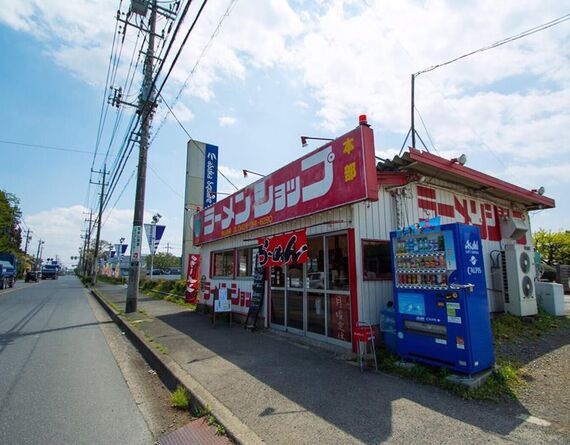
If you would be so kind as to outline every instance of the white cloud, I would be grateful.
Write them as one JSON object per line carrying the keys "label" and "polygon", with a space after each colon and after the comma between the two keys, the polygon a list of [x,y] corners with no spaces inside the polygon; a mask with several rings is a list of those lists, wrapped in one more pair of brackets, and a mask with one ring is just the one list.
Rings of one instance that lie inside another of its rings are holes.
{"label": "white cloud", "polygon": [[[181,102],[179,102],[176,106],[174,110],[174,112],[179,120],[183,123],[187,123],[193,121],[195,116],[193,112],[185,105]],[[168,115],[170,116],[170,112]]]}
{"label": "white cloud", "polygon": [[229,116],[220,116],[218,120],[220,126],[223,127],[233,126],[237,123],[237,119],[235,117]]}
{"label": "white cloud", "polygon": [[[33,231],[34,237],[28,252],[36,255],[37,241],[41,238],[44,242],[42,258],[58,256],[66,266],[71,264],[70,256],[78,256],[78,249],[83,246],[83,241],[80,237],[81,231],[87,228],[85,220],[89,215],[89,210],[81,205],[75,205],[68,207],[55,208],[29,215],[24,218],[25,224]],[[133,210],[115,208],[109,213],[105,213],[102,219],[103,223],[101,234],[101,239],[114,244],[118,243],[121,237],[125,237],[125,243],[130,245],[131,241]],[[158,251],[163,251],[167,243],[173,247],[170,252],[176,255],[181,255],[182,225],[181,218],[164,215],[159,223],[167,226]],[[144,221],[150,222],[152,217],[156,210],[152,209],[146,209],[144,217]],[[143,233],[143,254],[148,253],[148,243]],[[92,242],[94,242],[96,232],[93,228]]]}
{"label": "white cloud", "polygon": [[[32,229],[34,236],[33,247],[37,249],[37,242],[40,238],[45,242],[43,249],[43,258],[59,256],[62,261],[66,264],[70,264],[70,256],[78,256],[78,248],[82,245],[82,241],[79,237],[84,225],[85,213],[89,211],[81,205],[77,205],[65,208],[57,208],[30,215],[24,218],[25,224]],[[36,254],[36,250],[30,250],[31,253]]]}

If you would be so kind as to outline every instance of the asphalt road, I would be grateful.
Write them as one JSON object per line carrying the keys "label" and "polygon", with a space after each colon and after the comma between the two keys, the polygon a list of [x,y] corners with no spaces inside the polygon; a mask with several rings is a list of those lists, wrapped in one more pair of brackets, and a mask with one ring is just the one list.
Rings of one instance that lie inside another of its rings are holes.
{"label": "asphalt road", "polygon": [[55,281],[43,281],[38,284],[17,283],[14,289],[0,291],[0,444],[152,444],[152,436],[138,407],[108,346],[86,297],[86,291],[75,277],[67,276]]}

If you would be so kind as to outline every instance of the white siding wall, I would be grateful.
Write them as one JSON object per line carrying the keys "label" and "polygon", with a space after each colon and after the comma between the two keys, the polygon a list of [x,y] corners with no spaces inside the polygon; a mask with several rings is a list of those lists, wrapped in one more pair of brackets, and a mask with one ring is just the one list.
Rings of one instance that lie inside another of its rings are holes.
{"label": "white siding wall", "polygon": [[353,205],[353,221],[355,232],[356,267],[358,280],[357,286],[358,298],[358,311],[359,321],[364,321],[374,324],[378,324],[380,311],[393,296],[392,287],[392,281],[363,281],[362,240],[366,239],[381,240],[389,240],[389,234],[395,227],[395,213],[393,198],[384,188],[380,188],[378,202],[362,202]]}

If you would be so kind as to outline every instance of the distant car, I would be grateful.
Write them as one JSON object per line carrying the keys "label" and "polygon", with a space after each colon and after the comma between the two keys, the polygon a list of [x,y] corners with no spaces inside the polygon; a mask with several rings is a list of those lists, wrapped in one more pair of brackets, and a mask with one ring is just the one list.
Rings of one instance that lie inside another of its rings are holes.
{"label": "distant car", "polygon": [[152,273],[153,277],[155,275],[163,275],[163,270],[161,269],[153,269]]}
{"label": "distant car", "polygon": [[171,270],[169,269],[163,269],[162,272],[162,274],[166,275],[170,275],[171,274]]}
{"label": "distant car", "polygon": [[170,274],[173,275],[180,275],[181,273],[181,269],[179,268],[174,268],[170,269]]}
{"label": "distant car", "polygon": [[25,282],[31,282],[29,281],[37,282],[38,280],[37,274],[35,272],[29,271],[28,271],[25,276]]}

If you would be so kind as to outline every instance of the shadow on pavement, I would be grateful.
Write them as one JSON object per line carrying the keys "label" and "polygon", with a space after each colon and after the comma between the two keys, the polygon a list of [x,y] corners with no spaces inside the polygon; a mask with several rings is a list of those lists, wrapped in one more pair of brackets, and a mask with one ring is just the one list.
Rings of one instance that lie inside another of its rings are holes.
{"label": "shadow on pavement", "polygon": [[[207,315],[185,311],[180,313],[163,315],[157,318],[200,344],[204,348],[195,348],[186,340],[188,351],[177,353],[171,349],[171,355],[183,366],[210,359],[213,352],[297,404],[356,438],[367,443],[377,443],[388,438],[391,434],[393,425],[393,409],[400,407],[403,400],[411,401],[418,406],[412,408],[419,416],[428,409],[476,427],[502,435],[507,435],[523,422],[514,416],[528,411],[516,401],[498,406],[482,402],[462,400],[437,388],[417,384],[381,373],[362,372],[356,367],[334,358],[331,353],[320,349],[303,347],[288,338],[262,332],[250,333],[240,325],[229,326],[220,324],[213,328]],[[280,410],[269,404],[258,411],[258,417],[283,416],[298,413],[299,410]],[[247,391],[251,388],[229,388],[229,391]],[[185,355],[192,358],[184,363],[179,362]]]}

